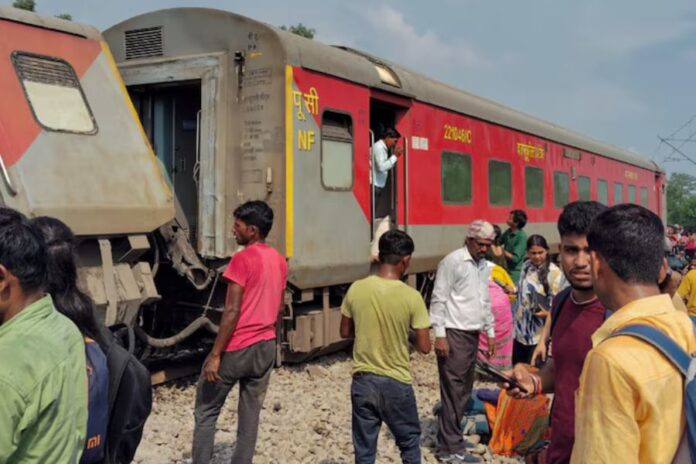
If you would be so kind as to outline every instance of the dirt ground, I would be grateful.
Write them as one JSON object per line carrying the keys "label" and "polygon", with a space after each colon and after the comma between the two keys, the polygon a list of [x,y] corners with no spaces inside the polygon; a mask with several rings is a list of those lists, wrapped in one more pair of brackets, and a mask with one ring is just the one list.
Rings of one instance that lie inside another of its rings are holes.
{"label": "dirt ground", "polygon": [[[352,361],[346,353],[339,353],[297,366],[285,366],[273,372],[261,417],[259,435],[254,463],[259,464],[280,463],[284,464],[305,463],[329,464],[352,463],[350,387]],[[193,411],[195,396],[195,378],[173,385],[160,386],[155,389],[153,409],[137,454],[135,462],[144,464],[171,463],[191,463],[190,452],[194,424]],[[411,363],[422,430],[421,444],[424,463],[437,463],[434,455],[436,424],[432,410],[439,397],[437,370],[434,355],[413,354]],[[213,464],[228,463],[235,445],[238,387],[230,395],[219,419]],[[382,426],[378,449],[377,463],[400,463],[399,452],[386,426]],[[515,459],[492,456],[486,451],[485,462],[521,462]]]}

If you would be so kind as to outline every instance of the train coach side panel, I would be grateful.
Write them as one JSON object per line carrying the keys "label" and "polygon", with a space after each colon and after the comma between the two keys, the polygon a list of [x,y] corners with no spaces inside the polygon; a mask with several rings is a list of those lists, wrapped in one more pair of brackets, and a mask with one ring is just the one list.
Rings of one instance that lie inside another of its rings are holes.
{"label": "train coach side panel", "polygon": [[[0,46],[0,84],[5,102],[0,109],[0,153],[9,172],[9,180],[17,193],[13,195],[7,182],[2,187],[4,203],[32,215],[51,215],[64,220],[80,235],[122,234],[152,231],[173,217],[172,197],[123,87],[107,48],[97,41],[9,21],[0,21],[0,32],[4,36]],[[91,124],[84,115],[89,112]],[[76,79],[71,80],[71,69]]]}
{"label": "train coach side panel", "polygon": [[[562,186],[556,184],[556,176],[566,177],[567,181],[565,190],[568,202],[581,199],[580,182],[589,182],[589,198],[599,199],[598,184],[604,182],[607,187],[606,203],[610,205],[629,201],[643,204],[655,212],[659,211],[659,191],[654,172],[600,155],[565,146],[559,143],[420,102],[414,102],[410,112],[410,126],[404,129],[409,138],[408,167],[408,229],[417,244],[411,270],[418,272],[433,270],[441,257],[462,244],[467,224],[478,218],[483,218],[504,227],[510,210],[519,208],[528,212],[527,234],[540,233],[553,242],[559,241],[555,222],[562,210],[562,202],[557,202],[556,196]],[[464,201],[448,201],[444,194],[444,155],[468,159],[470,175],[465,179],[449,179],[451,181],[470,184],[470,196]],[[510,168],[510,196],[508,201],[493,203],[489,192],[499,186],[491,185],[489,173],[492,163],[503,163]],[[534,186],[541,195],[543,202],[530,204],[527,197],[528,186],[527,177],[529,171],[535,171],[542,179],[541,184]],[[403,179],[403,162],[397,164],[397,175]]]}
{"label": "train coach side panel", "polygon": [[[286,242],[289,246],[290,270],[288,280],[301,288],[309,288],[351,282],[366,275],[369,270],[370,235],[369,208],[369,92],[367,88],[289,65],[286,69],[286,131],[286,166],[292,167],[287,173],[288,202],[285,209],[292,222],[286,225]],[[351,120],[352,150],[352,186],[340,189],[333,189],[324,185],[322,175],[322,121],[333,114]]]}

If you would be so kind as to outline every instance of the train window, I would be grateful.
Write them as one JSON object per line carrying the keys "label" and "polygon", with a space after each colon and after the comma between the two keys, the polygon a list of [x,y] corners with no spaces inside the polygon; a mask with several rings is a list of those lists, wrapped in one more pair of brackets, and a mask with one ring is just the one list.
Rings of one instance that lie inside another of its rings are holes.
{"label": "train window", "polygon": [[493,205],[510,205],[512,201],[512,167],[510,163],[501,161],[490,160],[488,176],[489,184],[489,203]]}
{"label": "train window", "polygon": [[628,185],[628,202],[631,203],[636,203],[636,187],[633,185]]}
{"label": "train window", "polygon": [[649,203],[648,196],[648,189],[645,187],[641,187],[640,190],[640,205],[647,208]]}
{"label": "train window", "polygon": [[321,182],[326,190],[350,190],[353,185],[353,151],[352,120],[349,115],[330,111],[325,111],[322,116],[321,163]]}
{"label": "train window", "polygon": [[554,207],[558,208],[562,208],[568,203],[569,199],[569,177],[568,173],[556,171],[554,174]]}
{"label": "train window", "polygon": [[608,205],[608,184],[606,180],[599,179],[597,182],[597,201],[605,205]]}
{"label": "train window", "polygon": [[69,63],[61,59],[22,52],[13,52],[12,57],[14,67],[21,82],[27,99],[34,116],[38,123],[45,129],[55,131],[89,134],[93,134],[97,132],[96,124],[75,71]]}
{"label": "train window", "polygon": [[623,201],[623,184],[619,182],[615,182],[614,185],[613,205],[617,205],[622,203]]}
{"label": "train window", "polygon": [[583,201],[589,201],[591,198],[591,181],[589,177],[583,176],[578,177],[578,200]]}
{"label": "train window", "polygon": [[442,201],[446,203],[466,204],[471,202],[472,194],[472,168],[471,157],[468,155],[445,151],[442,152],[441,167]]}
{"label": "train window", "polygon": [[525,168],[525,199],[527,207],[543,207],[544,191],[543,170],[540,168],[529,166]]}

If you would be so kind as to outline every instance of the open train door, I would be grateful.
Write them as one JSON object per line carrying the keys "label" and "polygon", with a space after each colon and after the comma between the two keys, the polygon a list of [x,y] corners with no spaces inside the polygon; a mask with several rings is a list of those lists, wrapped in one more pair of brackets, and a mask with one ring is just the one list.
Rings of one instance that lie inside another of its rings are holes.
{"label": "open train door", "polygon": [[212,202],[205,200],[203,192],[215,192],[215,173],[216,136],[216,119],[220,72],[219,58],[215,56],[179,60],[156,64],[145,60],[120,63],[120,70],[131,97],[162,168],[171,185],[177,200],[177,220],[185,230],[190,241],[201,255],[213,255],[215,250],[215,210],[211,208]]}
{"label": "open train door", "polygon": [[[408,183],[407,179],[408,167],[408,123],[411,100],[403,97],[376,90],[372,90],[370,102],[370,133],[371,149],[369,154],[371,170],[371,227],[373,244],[372,249],[373,256],[377,254],[378,249],[376,244],[383,233],[398,226],[407,224],[407,213]],[[384,132],[390,128],[394,128],[402,135],[392,153],[398,150],[403,153],[398,157],[396,165],[389,171],[385,184],[381,189],[375,186],[375,174],[376,168],[374,158],[372,154],[372,147],[383,138]]]}

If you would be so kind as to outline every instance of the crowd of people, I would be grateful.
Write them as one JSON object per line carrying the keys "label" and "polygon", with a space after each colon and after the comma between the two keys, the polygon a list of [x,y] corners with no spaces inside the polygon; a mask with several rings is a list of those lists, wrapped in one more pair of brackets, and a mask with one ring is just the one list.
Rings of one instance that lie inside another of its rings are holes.
{"label": "crowd of people", "polygon": [[664,246],[668,267],[667,272],[669,276],[667,280],[672,294],[675,294],[674,305],[680,308],[686,307],[690,317],[696,319],[696,272],[691,272],[696,270],[696,231],[685,231],[682,226],[676,224],[666,226],[665,242]]}
{"label": "crowd of people", "polygon": [[[625,204],[609,208],[595,201],[574,202],[565,207],[556,224],[560,238],[559,265],[553,263],[547,241],[542,235],[525,235],[526,213],[518,209],[510,212],[506,233],[482,219],[470,223],[464,246],[451,252],[439,263],[430,305],[430,318],[439,375],[441,408],[438,415],[437,458],[446,463],[482,462],[480,458],[469,451],[473,445],[462,434],[462,418],[472,394],[477,358],[502,368],[514,365],[507,391],[512,398],[525,399],[554,392],[550,439],[547,447],[535,449],[534,462],[671,462],[678,453],[685,422],[684,380],[678,367],[647,341],[622,332],[627,329],[656,330],[687,356],[696,349],[693,326],[684,309],[675,303],[696,289],[689,284],[695,273],[676,285],[663,250],[665,231],[659,217],[641,206]],[[357,463],[375,462],[377,432],[383,421],[392,431],[405,463],[420,462],[418,417],[407,367],[407,326],[416,331],[418,352],[430,350],[423,329],[428,326],[423,301],[407,286],[399,281],[407,269],[415,245],[405,233],[395,230],[381,236],[378,274],[353,284],[343,303],[342,336],[355,338],[353,387],[351,391],[355,454]],[[398,377],[391,369],[399,365]],[[397,391],[402,401],[393,399]]]}
{"label": "crowd of people", "polygon": [[[352,432],[356,463],[375,463],[380,425],[388,425],[405,463],[421,463],[421,429],[409,365],[411,349],[426,354],[434,347],[438,369],[441,407],[438,414],[437,457],[447,463],[481,462],[462,432],[462,419],[472,394],[477,360],[509,372],[508,394],[519,401],[554,392],[549,446],[535,453],[540,463],[671,462],[678,452],[685,423],[683,374],[654,347],[626,329],[656,330],[686,354],[696,351],[693,325],[687,314],[696,290],[696,272],[689,270],[681,281],[669,261],[680,250],[655,214],[637,205],[605,206],[593,201],[568,203],[558,219],[559,252],[556,264],[545,236],[525,234],[527,215],[521,210],[510,211],[506,232],[482,219],[469,223],[463,246],[452,251],[439,263],[428,308],[422,295],[404,282],[416,245],[406,232],[390,229],[379,238],[377,272],[350,285],[341,307],[341,337],[353,339]],[[130,358],[129,392],[109,375],[107,415],[100,410],[91,375],[103,364],[108,369],[121,369],[111,360],[120,347],[94,317],[94,303],[77,288],[73,235],[65,224],[53,218],[27,219],[16,211],[0,208],[0,356],[4,364],[0,376],[0,462],[130,462],[141,436],[143,424],[150,408],[149,392],[137,402],[132,388],[143,368]],[[288,268],[284,257],[264,241],[273,225],[273,210],[263,201],[249,201],[234,210],[234,236],[240,247],[223,274],[229,285],[218,334],[198,380],[194,414],[193,463],[211,461],[217,419],[230,390],[239,383],[237,442],[231,462],[252,463],[256,443],[260,414],[276,357],[276,329],[282,313]],[[91,343],[102,355],[89,355]],[[127,398],[119,405],[112,404],[113,397]]]}

